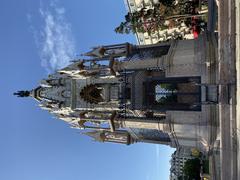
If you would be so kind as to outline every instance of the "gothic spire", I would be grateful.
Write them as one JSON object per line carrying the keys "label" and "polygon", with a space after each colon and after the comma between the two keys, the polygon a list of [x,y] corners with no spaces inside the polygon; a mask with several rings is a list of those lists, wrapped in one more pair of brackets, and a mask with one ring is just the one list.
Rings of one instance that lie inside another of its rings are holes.
{"label": "gothic spire", "polygon": [[105,136],[103,132],[101,131],[92,131],[90,132],[84,132],[84,134],[89,136],[93,138],[95,141],[104,142],[105,138]]}
{"label": "gothic spire", "polygon": [[85,53],[84,56],[99,57],[99,58],[104,57],[106,49],[103,47],[97,47],[99,48],[95,48],[89,52]]}
{"label": "gothic spire", "polygon": [[18,97],[26,97],[30,96],[30,91],[26,91],[20,90],[22,91],[18,91],[13,94],[14,95],[16,95]]}

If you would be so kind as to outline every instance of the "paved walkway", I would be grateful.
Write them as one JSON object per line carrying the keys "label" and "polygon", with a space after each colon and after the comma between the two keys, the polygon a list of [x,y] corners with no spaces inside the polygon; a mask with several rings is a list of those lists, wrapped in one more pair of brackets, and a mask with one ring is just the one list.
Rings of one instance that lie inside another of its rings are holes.
{"label": "paved walkway", "polygon": [[236,89],[237,85],[236,76],[236,67],[236,53],[239,48],[236,48],[236,14],[235,5],[237,0],[220,0],[219,3],[218,15],[219,19],[218,21],[219,39],[219,54],[218,63],[219,69],[218,73],[219,85],[219,109],[220,131],[220,153],[221,175],[221,180],[236,180],[240,179],[238,165],[238,150],[237,143],[238,139],[237,132],[237,119],[236,112],[237,108]]}
{"label": "paved walkway", "polygon": [[237,79],[237,114],[237,131],[237,145],[238,145],[237,149],[238,149],[237,153],[237,157],[238,171],[237,169],[238,178],[240,178],[240,21],[240,0],[236,0],[236,35],[236,61]]}

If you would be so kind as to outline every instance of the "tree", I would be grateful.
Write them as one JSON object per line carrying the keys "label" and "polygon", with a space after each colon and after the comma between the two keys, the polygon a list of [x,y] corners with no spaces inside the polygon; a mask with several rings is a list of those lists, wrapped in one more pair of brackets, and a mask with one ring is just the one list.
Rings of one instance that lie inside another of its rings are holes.
{"label": "tree", "polygon": [[192,1],[184,0],[177,2],[173,0],[160,0],[158,4],[154,4],[152,9],[147,9],[144,7],[138,11],[132,12],[133,13],[128,13],[125,17],[125,21],[121,22],[119,26],[115,28],[115,32],[118,33],[124,34],[125,33],[127,34],[131,32],[133,33],[142,32],[146,32],[150,34],[158,30],[162,30],[167,29],[170,27],[168,26],[174,27],[178,27],[183,22],[188,22],[192,17],[201,16],[195,11],[196,7],[196,1]]}
{"label": "tree", "polygon": [[200,159],[198,158],[194,158],[196,159],[190,159],[185,162],[183,170],[184,176],[185,176],[187,180],[191,180],[193,179],[198,180],[202,179],[200,177]]}
{"label": "tree", "polygon": [[172,14],[171,12],[170,14],[171,8],[169,7],[167,7],[162,4],[161,5],[155,5],[153,9],[149,9],[143,8],[138,11],[136,11],[132,13],[128,13],[125,17],[125,21],[120,23],[120,24],[116,29],[115,27],[115,32],[120,33],[127,33],[134,32],[132,33],[141,32],[149,32],[149,33],[156,30],[156,29],[161,27],[163,28],[167,28],[166,26],[164,27],[164,23],[165,21],[164,16]]}

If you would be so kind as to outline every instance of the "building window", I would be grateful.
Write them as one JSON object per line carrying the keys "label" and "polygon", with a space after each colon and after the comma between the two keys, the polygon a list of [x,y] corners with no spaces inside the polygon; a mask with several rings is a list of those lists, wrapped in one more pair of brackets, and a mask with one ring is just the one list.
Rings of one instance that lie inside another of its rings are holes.
{"label": "building window", "polygon": [[169,110],[200,110],[200,105],[201,98],[200,100],[201,91],[200,87],[195,84],[201,80],[197,78],[196,77],[196,82],[192,82],[190,79],[186,78],[165,78],[157,80],[149,81],[145,84],[145,98],[146,106],[150,107],[154,109]]}
{"label": "building window", "polygon": [[175,84],[163,83],[164,84],[159,84],[155,86],[155,102],[162,105],[168,103],[172,103],[176,101],[177,101],[177,97],[176,92],[177,94],[177,88]]}

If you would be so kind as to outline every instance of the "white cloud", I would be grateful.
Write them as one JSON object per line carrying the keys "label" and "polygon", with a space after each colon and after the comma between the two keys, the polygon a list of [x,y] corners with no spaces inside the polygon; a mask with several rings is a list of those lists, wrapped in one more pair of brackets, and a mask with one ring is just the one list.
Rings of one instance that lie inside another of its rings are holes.
{"label": "white cloud", "polygon": [[69,64],[69,62],[73,57],[75,52],[75,45],[70,23],[66,20],[65,15],[66,10],[62,7],[58,6],[56,1],[52,1],[48,7],[44,7],[42,3],[40,6],[39,12],[43,22],[43,26],[39,29],[41,31],[33,32],[36,42],[40,52],[41,64],[49,73],[57,69],[64,67]]}

